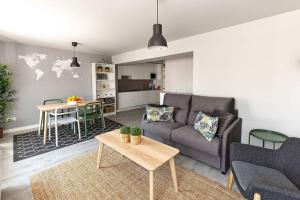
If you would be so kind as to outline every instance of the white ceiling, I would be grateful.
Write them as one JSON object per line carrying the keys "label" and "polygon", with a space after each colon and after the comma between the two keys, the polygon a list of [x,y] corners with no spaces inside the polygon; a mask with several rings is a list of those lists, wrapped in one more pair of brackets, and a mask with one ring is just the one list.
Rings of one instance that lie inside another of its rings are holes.
{"label": "white ceiling", "polygon": [[[0,0],[0,40],[4,38],[24,43],[72,50],[71,41],[76,41],[84,44],[76,49],[79,51],[95,53],[103,55],[112,55],[141,48],[146,47],[149,39],[152,33],[152,26],[156,19],[156,0],[25,0]],[[250,21],[294,10],[300,9],[300,0],[159,0],[160,17],[159,22],[163,24],[163,32],[167,40],[170,41]]]}

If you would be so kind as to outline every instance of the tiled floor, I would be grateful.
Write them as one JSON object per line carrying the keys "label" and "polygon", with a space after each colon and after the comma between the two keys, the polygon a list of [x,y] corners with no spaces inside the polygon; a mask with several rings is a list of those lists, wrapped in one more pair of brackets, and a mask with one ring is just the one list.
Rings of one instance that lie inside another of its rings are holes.
{"label": "tiled floor", "polygon": [[[30,175],[39,171],[56,165],[64,161],[85,153],[91,151],[96,151],[99,143],[94,139],[60,149],[34,157],[13,163],[13,146],[12,139],[13,134],[7,134],[4,138],[0,140],[0,171],[2,179],[2,196],[1,200],[15,200],[32,199],[32,195],[29,180]],[[223,175],[219,171],[206,165],[181,155],[176,156],[176,163],[181,165],[222,184],[226,186],[227,176]],[[145,109],[136,109],[133,110],[121,112],[114,116],[108,117],[111,119],[123,124],[127,124],[131,126],[139,126]]]}

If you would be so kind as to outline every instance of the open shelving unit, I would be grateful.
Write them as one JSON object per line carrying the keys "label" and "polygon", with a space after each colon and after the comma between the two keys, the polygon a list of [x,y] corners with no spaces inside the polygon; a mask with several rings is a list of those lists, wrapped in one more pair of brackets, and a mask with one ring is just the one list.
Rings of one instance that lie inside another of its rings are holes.
{"label": "open shelving unit", "polygon": [[100,63],[92,63],[92,90],[93,100],[97,100],[103,102],[104,102],[104,116],[112,115],[116,114],[116,83],[115,66],[114,64]]}

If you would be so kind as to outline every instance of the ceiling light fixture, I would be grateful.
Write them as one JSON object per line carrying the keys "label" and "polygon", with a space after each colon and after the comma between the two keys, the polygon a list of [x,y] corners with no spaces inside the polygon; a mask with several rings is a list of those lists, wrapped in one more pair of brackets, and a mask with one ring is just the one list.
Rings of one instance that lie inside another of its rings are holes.
{"label": "ceiling light fixture", "polygon": [[72,61],[70,65],[72,67],[80,67],[80,64],[78,62],[77,57],[75,57],[75,49],[79,43],[77,42],[72,42],[72,46],[74,47],[74,55]]}
{"label": "ceiling light fixture", "polygon": [[158,49],[160,50],[167,49],[167,42],[163,35],[162,34],[162,25],[158,23],[158,0],[157,1],[157,23],[153,25],[153,34],[148,43],[148,49]]}

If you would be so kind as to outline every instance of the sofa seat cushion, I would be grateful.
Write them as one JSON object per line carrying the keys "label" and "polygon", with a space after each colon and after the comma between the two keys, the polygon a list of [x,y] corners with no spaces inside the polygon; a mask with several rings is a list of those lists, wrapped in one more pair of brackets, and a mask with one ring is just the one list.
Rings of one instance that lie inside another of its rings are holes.
{"label": "sofa seat cushion", "polygon": [[172,141],[186,146],[215,156],[219,156],[220,154],[221,143],[221,139],[217,137],[216,137],[210,142],[206,140],[204,136],[200,134],[197,130],[195,130],[193,126],[184,126],[179,128],[172,131],[171,134],[171,139]]}
{"label": "sofa seat cushion", "polygon": [[143,120],[141,126],[142,129],[150,132],[154,134],[156,134],[165,139],[169,140],[171,139],[170,137],[171,131],[182,126],[183,126],[183,124],[176,122],[148,122],[145,120]]}
{"label": "sofa seat cushion", "polygon": [[247,193],[247,190],[251,190],[251,186],[258,184],[262,184],[265,185],[266,189],[276,188],[276,190],[280,190],[293,191],[297,192],[299,190],[283,173],[278,170],[266,167],[253,164],[241,161],[233,161],[232,163],[232,167],[237,179],[238,184],[239,184],[243,191]]}

